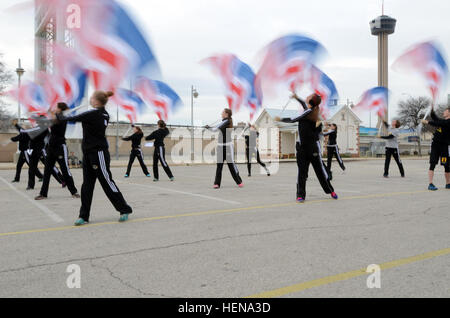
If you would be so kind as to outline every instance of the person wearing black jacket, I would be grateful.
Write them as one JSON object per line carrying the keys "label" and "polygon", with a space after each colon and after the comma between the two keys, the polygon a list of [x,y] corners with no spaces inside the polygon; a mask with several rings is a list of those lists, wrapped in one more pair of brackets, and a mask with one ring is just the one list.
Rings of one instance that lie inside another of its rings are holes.
{"label": "person wearing black jacket", "polygon": [[83,152],[83,182],[81,192],[81,206],[79,216],[75,223],[76,226],[82,225],[89,222],[90,212],[93,194],[96,181],[98,179],[105,193],[115,208],[120,214],[119,222],[125,222],[132,212],[132,208],[128,205],[119,189],[113,180],[110,168],[110,161],[109,146],[106,137],[106,129],[109,123],[110,118],[108,113],[105,108],[109,97],[113,95],[113,92],[96,91],[90,99],[90,105],[95,108],[78,115],[65,117],[61,113],[56,115],[57,121],[62,122],[81,122],[83,130],[82,150]]}
{"label": "person wearing black jacket", "polygon": [[159,181],[158,160],[160,161],[162,165],[164,170],[169,177],[170,181],[174,181],[174,177],[166,161],[165,156],[165,151],[164,138],[169,135],[169,131],[164,121],[160,119],[157,124],[158,125],[158,129],[154,131],[148,136],[144,139],[148,141],[154,140],[153,166],[154,181],[156,182]]}
{"label": "person wearing black jacket", "polygon": [[[11,182],[20,182],[20,177],[22,168],[25,162],[28,166],[29,164],[30,155],[28,151],[30,144],[30,136],[26,133],[20,132],[22,129],[22,127],[18,125],[16,120],[12,123],[19,132],[18,135],[11,138],[11,141],[19,143],[19,152],[20,152],[16,167],[16,172],[14,180]],[[37,168],[35,174],[41,182],[43,178],[42,173]]]}
{"label": "person wearing black jacket", "polygon": [[222,112],[222,122],[214,127],[205,126],[206,129],[210,129],[213,131],[219,131],[219,137],[216,151],[217,157],[217,163],[216,174],[214,184],[214,189],[219,189],[221,185],[222,173],[224,162],[226,160],[231,174],[234,180],[239,187],[243,187],[242,179],[241,178],[237,167],[234,161],[234,152],[233,141],[231,137],[232,130],[233,126],[232,113],[231,109],[225,108]]}
{"label": "person wearing black jacket", "polygon": [[[28,129],[24,130],[20,130],[20,132],[34,135],[32,139],[30,135],[30,146],[31,154],[29,158],[28,185],[26,190],[30,190],[34,189],[35,183],[35,177],[41,175],[38,172],[38,162],[41,161],[45,164],[46,159],[45,142],[49,132],[48,128],[42,126],[36,125],[38,126]],[[62,174],[60,172],[54,165],[51,170],[51,173],[56,180],[61,184],[65,186]]]}
{"label": "person wearing black jacket", "polygon": [[134,132],[131,136],[122,138],[123,141],[131,141],[132,143],[132,149],[131,149],[129,161],[125,177],[129,177],[133,163],[136,157],[137,157],[143,172],[147,177],[151,176],[144,162],[143,157],[143,153],[141,149],[141,140],[143,137],[143,133],[140,127],[132,125]]}
{"label": "person wearing black jacket", "polygon": [[439,189],[433,184],[434,172],[435,167],[438,163],[441,157],[441,165],[443,165],[445,170],[446,189],[450,189],[450,107],[443,112],[444,119],[439,118],[432,109],[431,116],[431,121],[423,120],[422,123],[427,124],[437,128],[433,135],[430,157],[430,167],[428,172],[429,180],[429,185],[428,190],[434,191]]}
{"label": "person wearing black jacket", "polygon": [[321,149],[319,141],[319,136],[322,130],[322,125],[319,121],[319,106],[321,102],[321,96],[314,94],[310,95],[305,102],[294,93],[292,97],[296,99],[304,108],[304,112],[295,118],[282,118],[276,117],[275,120],[287,123],[298,123],[298,131],[299,139],[296,144],[297,152],[297,163],[298,167],[297,186],[297,202],[304,203],[306,196],[306,182],[308,175],[309,165],[312,164],[318,179],[325,193],[330,194],[334,200],[339,198],[331,185],[327,171],[322,159],[321,153]]}
{"label": "person wearing black jacket", "polygon": [[245,135],[246,153],[248,176],[251,177],[251,164],[253,155],[257,156],[256,157],[257,163],[261,165],[265,170],[267,174],[267,176],[270,176],[270,173],[265,164],[261,161],[258,148],[257,145],[257,140],[259,136],[259,132],[256,129],[254,125],[249,125],[244,129],[247,130],[248,128],[249,132],[248,135]]}
{"label": "person wearing black jacket", "polygon": [[337,125],[333,123],[327,127],[330,130],[323,132],[323,136],[328,136],[327,149],[327,168],[330,175],[330,180],[332,180],[332,174],[331,169],[333,156],[335,156],[342,170],[345,171],[345,166],[341,157],[340,156],[339,149],[337,143]]}
{"label": "person wearing black jacket", "polygon": [[[73,198],[80,198],[77,188],[75,186],[73,178],[68,165],[68,153],[65,136],[67,122],[59,122],[52,125],[50,129],[50,133],[47,151],[46,154],[44,175],[43,182],[40,193],[34,200],[42,200],[47,199],[51,173],[57,161],[62,173],[64,181]],[[56,112],[59,113],[68,109],[67,103],[58,103]]]}

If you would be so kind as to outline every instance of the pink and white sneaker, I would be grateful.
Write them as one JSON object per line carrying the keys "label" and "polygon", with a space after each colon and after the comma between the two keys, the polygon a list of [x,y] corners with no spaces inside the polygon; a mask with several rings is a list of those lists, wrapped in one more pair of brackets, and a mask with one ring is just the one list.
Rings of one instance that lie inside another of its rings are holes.
{"label": "pink and white sneaker", "polygon": [[238,183],[238,187],[243,188],[244,187],[243,183],[239,184]]}
{"label": "pink and white sneaker", "polygon": [[213,186],[214,189],[218,189],[221,187],[219,185],[215,184]]}

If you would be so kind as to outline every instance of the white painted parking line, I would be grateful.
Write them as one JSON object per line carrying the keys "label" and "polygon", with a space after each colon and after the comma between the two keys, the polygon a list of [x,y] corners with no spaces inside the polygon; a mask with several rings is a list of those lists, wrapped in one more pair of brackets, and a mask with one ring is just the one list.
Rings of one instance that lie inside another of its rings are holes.
{"label": "white painted parking line", "polygon": [[[115,181],[120,183],[134,185],[148,188],[152,189],[156,189],[187,195],[204,198],[206,199],[229,203],[232,204],[241,204],[240,202],[224,199],[205,195],[201,194],[182,191],[151,185],[150,185],[135,183],[119,181]],[[216,190],[219,191],[221,190]]]}
{"label": "white painted parking line", "polygon": [[12,185],[2,177],[0,177],[0,180],[4,183],[12,190],[22,197],[24,198],[33,205],[43,212],[50,218],[57,223],[60,223],[64,221],[61,217],[43,205],[34,200],[30,198],[24,193],[20,191]]}

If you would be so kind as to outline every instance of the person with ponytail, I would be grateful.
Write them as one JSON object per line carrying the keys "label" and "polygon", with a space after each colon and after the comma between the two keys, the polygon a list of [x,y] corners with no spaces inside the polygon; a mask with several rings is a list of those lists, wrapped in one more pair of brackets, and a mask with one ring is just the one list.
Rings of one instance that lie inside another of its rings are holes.
{"label": "person with ponytail", "polygon": [[282,118],[276,117],[275,120],[287,123],[293,123],[298,122],[298,133],[299,139],[296,144],[297,152],[297,163],[298,167],[297,186],[297,202],[302,203],[306,200],[306,182],[308,175],[309,165],[312,164],[317,177],[325,193],[330,194],[333,199],[339,199],[331,184],[327,171],[322,159],[321,148],[319,140],[319,136],[322,130],[322,124],[319,120],[319,107],[321,103],[321,98],[318,94],[313,94],[308,97],[306,102],[301,99],[294,93],[292,97],[296,99],[304,107],[304,112],[295,118]]}
{"label": "person with ponytail", "polygon": [[[68,162],[68,152],[65,135],[66,132],[67,122],[60,122],[52,125],[50,129],[50,138],[49,136],[47,155],[45,161],[45,167],[42,187],[39,195],[35,197],[35,200],[43,200],[47,198],[52,170],[54,169],[56,162],[58,162],[65,183],[73,198],[80,198],[71,173]],[[57,104],[56,113],[61,113],[69,108],[66,103],[61,102]]]}
{"label": "person with ponytail", "polygon": [[106,135],[106,129],[109,123],[110,117],[105,108],[109,97],[113,96],[113,92],[95,91],[90,99],[90,104],[94,109],[85,112],[78,115],[64,117],[62,113],[56,114],[57,121],[62,122],[81,122],[83,129],[83,137],[82,144],[83,158],[82,162],[83,170],[83,182],[81,190],[81,206],[79,216],[75,224],[77,226],[89,223],[90,212],[93,194],[96,181],[98,179],[105,193],[115,208],[120,214],[119,222],[124,222],[132,212],[132,208],[128,205],[119,189],[113,180],[110,168],[110,160],[109,147]]}
{"label": "person with ponytail", "polygon": [[225,108],[222,112],[222,121],[217,126],[213,127],[205,126],[206,129],[210,129],[213,131],[219,131],[219,136],[217,148],[216,152],[217,154],[217,164],[215,180],[213,186],[215,189],[219,189],[221,185],[222,173],[224,161],[226,160],[231,174],[234,180],[239,187],[243,187],[242,179],[240,177],[238,169],[234,160],[234,152],[233,141],[231,137],[231,134],[233,126],[232,113],[231,109]]}
{"label": "person with ponytail", "polygon": [[174,177],[166,161],[165,155],[165,151],[164,138],[170,133],[164,121],[162,120],[157,121],[158,129],[154,131],[148,136],[144,139],[148,141],[150,140],[154,140],[153,169],[154,177],[153,181],[159,181],[158,160],[160,161],[162,165],[164,170],[169,177],[170,181],[174,181]]}
{"label": "person with ponytail", "polygon": [[132,125],[134,133],[131,136],[122,138],[123,141],[132,141],[132,149],[131,149],[129,161],[125,177],[128,178],[130,174],[133,163],[136,157],[137,157],[143,172],[147,177],[151,176],[144,162],[143,157],[144,159],[143,153],[141,147],[141,140],[143,137],[143,133],[141,128],[137,126]]}

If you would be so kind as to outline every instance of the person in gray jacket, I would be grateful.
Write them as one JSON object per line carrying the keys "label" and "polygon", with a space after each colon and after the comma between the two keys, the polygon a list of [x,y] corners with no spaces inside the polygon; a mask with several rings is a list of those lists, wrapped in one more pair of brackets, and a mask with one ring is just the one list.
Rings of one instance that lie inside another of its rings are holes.
{"label": "person in gray jacket", "polygon": [[388,179],[389,171],[389,167],[391,159],[391,156],[393,156],[398,166],[400,171],[401,177],[405,177],[405,173],[404,170],[403,165],[399,156],[398,140],[399,132],[399,128],[402,124],[397,120],[393,120],[390,128],[387,122],[383,122],[388,129],[389,135],[385,136],[381,136],[381,138],[386,140],[386,146],[385,144],[386,153],[384,171],[384,177]]}

